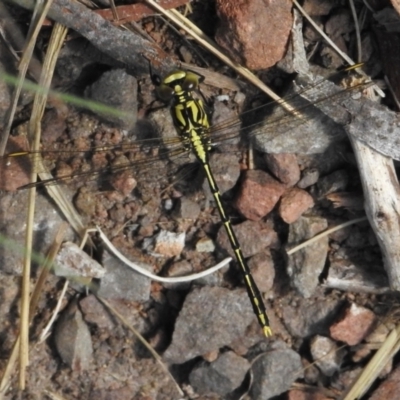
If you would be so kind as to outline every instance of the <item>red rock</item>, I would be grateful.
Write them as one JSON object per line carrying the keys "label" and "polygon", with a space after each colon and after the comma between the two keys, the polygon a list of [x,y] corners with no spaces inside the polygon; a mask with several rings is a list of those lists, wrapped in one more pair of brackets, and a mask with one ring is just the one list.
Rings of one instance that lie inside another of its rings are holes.
{"label": "red rock", "polygon": [[125,196],[128,196],[137,185],[137,182],[133,176],[131,170],[126,170],[116,174],[112,177],[111,183],[114,188]]}
{"label": "red rock", "polygon": [[287,395],[287,400],[327,400],[331,399],[327,397],[321,392],[318,392],[316,388],[314,390],[312,389],[309,390],[305,389],[304,390],[296,389],[290,390]]}
{"label": "red rock", "polygon": [[279,210],[279,214],[286,223],[290,224],[296,221],[303,213],[314,205],[314,201],[311,195],[307,192],[301,189],[297,188],[291,188],[284,193],[281,199]]}
{"label": "red rock", "polygon": [[251,269],[252,275],[255,281],[257,286],[261,292],[268,292],[272,287],[274,282],[275,274],[275,270],[272,258],[269,250],[265,251],[265,252],[257,254],[249,259],[248,262],[249,268]]}
{"label": "red rock", "polygon": [[381,383],[379,387],[375,390],[373,394],[371,395],[370,400],[379,400],[383,399],[388,400],[396,400],[399,398],[400,388],[400,367],[397,367],[385,381]]}
{"label": "red rock", "polygon": [[341,341],[353,346],[359,344],[371,331],[375,322],[375,315],[371,310],[358,306],[354,303],[348,308],[347,308],[341,321],[338,322],[330,327],[330,334],[333,339]]}
{"label": "red rock", "polygon": [[[266,223],[263,221],[245,221],[232,227],[238,240],[242,251],[245,258],[264,252],[267,247],[275,248],[279,246],[279,240],[277,234],[270,223]],[[235,256],[227,235],[224,226],[221,226],[217,235],[217,240],[218,246],[225,250],[233,259]]]}
{"label": "red rock", "polygon": [[[30,181],[31,161],[28,156],[23,156],[9,157],[5,156],[0,158],[0,189],[7,191],[15,191],[20,187],[29,183]],[[9,153],[27,150],[28,149],[26,138],[21,136],[14,137],[10,136],[7,145],[7,153]]]}
{"label": "red rock", "polygon": [[223,47],[236,62],[244,64],[251,69],[266,69],[282,59],[286,51],[287,44],[292,25],[292,12],[291,14],[292,2],[289,0],[281,0],[277,1],[267,0],[217,0],[217,12],[221,21],[220,25],[216,34],[215,39],[219,45]]}
{"label": "red rock", "polygon": [[267,173],[259,170],[249,170],[245,172],[244,177],[239,194],[235,202],[235,206],[240,213],[248,219],[256,221],[262,218],[272,210],[284,192],[285,186],[280,183]]}
{"label": "red rock", "polygon": [[313,16],[317,16],[328,15],[331,9],[334,7],[334,3],[330,0],[306,0],[302,6],[308,15]]}
{"label": "red rock", "polygon": [[300,169],[297,162],[297,158],[295,154],[285,153],[279,154],[267,154],[265,158],[267,165],[269,169],[278,180],[283,183],[289,187],[294,186],[300,179]]}

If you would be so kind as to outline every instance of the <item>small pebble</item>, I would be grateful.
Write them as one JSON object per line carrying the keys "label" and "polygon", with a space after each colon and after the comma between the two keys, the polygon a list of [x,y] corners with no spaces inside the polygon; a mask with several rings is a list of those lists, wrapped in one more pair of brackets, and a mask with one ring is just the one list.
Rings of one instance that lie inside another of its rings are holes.
{"label": "small pebble", "polygon": [[311,341],[310,348],[313,359],[318,367],[322,372],[326,376],[333,376],[333,374],[340,370],[341,365],[344,358],[347,352],[344,348],[340,349],[338,345],[334,341],[329,338],[322,336],[315,336]]}
{"label": "small pebble", "polygon": [[185,236],[186,236],[184,232],[180,233],[170,232],[165,230],[161,230],[152,240],[153,247],[150,253],[155,256],[168,257],[172,257],[179,256],[184,248],[185,242]]}
{"label": "small pebble", "polygon": [[201,252],[208,252],[210,253],[214,251],[215,249],[215,245],[213,241],[209,238],[206,237],[199,240],[196,244],[196,251]]}

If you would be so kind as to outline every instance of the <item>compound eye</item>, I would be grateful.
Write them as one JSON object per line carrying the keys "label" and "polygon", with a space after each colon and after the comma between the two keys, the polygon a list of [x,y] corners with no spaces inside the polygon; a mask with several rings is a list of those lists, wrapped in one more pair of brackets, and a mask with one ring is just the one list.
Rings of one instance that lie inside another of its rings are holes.
{"label": "compound eye", "polygon": [[185,91],[192,91],[196,89],[198,89],[197,88],[199,84],[199,79],[198,75],[188,71],[186,74],[185,79],[182,85],[182,89]]}
{"label": "compound eye", "polygon": [[158,96],[161,100],[165,102],[169,102],[172,98],[175,92],[174,91],[172,88],[164,84],[160,84],[160,86],[156,87],[156,92]]}

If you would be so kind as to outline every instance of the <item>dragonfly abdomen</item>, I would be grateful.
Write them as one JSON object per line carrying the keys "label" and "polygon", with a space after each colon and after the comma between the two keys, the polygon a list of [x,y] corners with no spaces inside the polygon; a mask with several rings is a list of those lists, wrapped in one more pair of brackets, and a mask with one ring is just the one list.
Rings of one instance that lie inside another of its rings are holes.
{"label": "dragonfly abdomen", "polygon": [[265,306],[260,292],[252,276],[249,268],[244,258],[238,241],[232,227],[231,221],[226,213],[218,187],[210,168],[209,161],[209,151],[211,148],[211,142],[209,134],[210,125],[208,115],[202,101],[193,97],[193,91],[197,89],[200,80],[198,76],[191,72],[179,71],[175,71],[163,79],[159,84],[158,91],[162,98],[168,100],[172,100],[172,114],[175,126],[182,140],[183,146],[187,149],[191,148],[202,165],[221,218],[242,273],[249,298],[259,323],[267,337],[272,334],[270,328]]}

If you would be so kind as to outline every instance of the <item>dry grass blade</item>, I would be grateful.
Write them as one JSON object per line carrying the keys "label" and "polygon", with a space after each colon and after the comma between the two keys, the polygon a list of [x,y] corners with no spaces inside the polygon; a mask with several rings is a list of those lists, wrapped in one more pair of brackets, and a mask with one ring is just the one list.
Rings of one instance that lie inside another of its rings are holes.
{"label": "dry grass blade", "polygon": [[366,367],[364,369],[353,385],[342,398],[342,400],[353,400],[361,398],[376,380],[389,361],[400,350],[400,325],[398,325],[388,336],[383,344],[373,357]]}
{"label": "dry grass blade", "polygon": [[52,1],[50,0],[44,3],[42,2],[36,2],[36,13],[34,13],[31,25],[28,38],[24,49],[22,55],[19,65],[18,85],[15,87],[10,109],[8,115],[8,119],[3,132],[0,144],[0,155],[4,155],[5,150],[15,113],[18,101],[21,93],[22,87],[33,53],[37,37],[42,26],[44,20],[51,5]]}
{"label": "dry grass blade", "polygon": [[159,364],[161,367],[170,378],[175,385],[180,395],[183,396],[184,394],[179,386],[169,371],[167,366],[163,362],[161,358],[145,339],[133,326],[129,324],[121,314],[104,299],[97,297],[100,302],[107,307],[108,310],[113,314],[133,333],[148,350]]}
{"label": "dry grass blade", "polygon": [[367,220],[367,217],[362,217],[360,218],[351,220],[334,227],[326,230],[310,239],[296,246],[286,250],[287,255],[290,255],[313,243],[314,243],[324,237],[334,232],[356,223],[362,222]]}
{"label": "dry grass blade", "polygon": [[43,394],[44,394],[52,400],[67,400],[66,398],[60,395],[49,390],[45,389],[43,392]]}
{"label": "dry grass blade", "polygon": [[[42,293],[43,287],[50,269],[58,252],[64,237],[67,228],[67,224],[62,224],[60,227],[46,258],[42,265],[39,277],[33,290],[29,305],[29,319],[28,323],[33,320],[34,312],[38,304],[41,293]],[[3,399],[10,383],[11,376],[19,353],[20,341],[20,334],[15,342],[0,382],[0,399]]]}
{"label": "dry grass blade", "polygon": [[[20,389],[25,389],[25,370],[29,363],[29,303],[30,289],[31,261],[32,251],[34,214],[35,190],[29,191],[25,244],[26,251],[25,253],[23,267],[21,297],[20,342],[19,385]],[[27,57],[22,57],[24,65],[23,70],[26,72],[41,25],[51,4],[51,1],[45,3],[45,7],[40,7],[39,17],[34,19],[34,24],[31,25],[29,39],[25,49]],[[36,96],[33,110],[38,110],[32,113],[30,124],[30,130],[34,127],[40,126],[40,120],[38,124],[38,116],[41,116],[44,108],[41,104],[41,96]],[[40,142],[40,135],[34,141],[38,149]],[[36,174],[32,173],[32,178],[36,180]]]}

